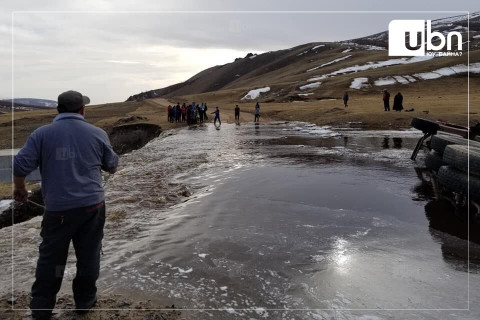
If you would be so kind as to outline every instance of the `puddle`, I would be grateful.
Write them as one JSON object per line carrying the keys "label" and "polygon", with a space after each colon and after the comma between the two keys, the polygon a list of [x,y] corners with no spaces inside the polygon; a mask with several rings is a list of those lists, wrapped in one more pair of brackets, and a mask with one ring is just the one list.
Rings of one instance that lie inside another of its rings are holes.
{"label": "puddle", "polygon": [[[174,298],[185,308],[210,309],[188,313],[194,319],[259,318],[291,319],[356,318],[362,316],[371,319],[412,317],[412,311],[334,311],[341,309],[408,309],[467,308],[467,277],[465,256],[450,253],[465,251],[466,241],[438,230],[432,231],[428,190],[418,186],[418,178],[409,156],[421,133],[414,131],[361,131],[357,129],[342,130],[303,123],[287,123],[224,125],[217,131],[211,124],[183,129],[171,135],[165,132],[142,148],[122,157],[122,170],[107,182],[107,219],[101,277],[98,284],[100,293],[135,291]],[[36,258],[40,217],[15,226],[15,279],[19,286],[28,289],[32,282]],[[477,290],[480,279],[478,269],[470,268],[470,299],[475,302],[480,296]],[[0,229],[2,253],[9,251],[12,229]],[[62,290],[67,290],[75,269],[73,254],[66,272],[67,278]],[[428,319],[445,316],[436,311],[415,311],[415,316]],[[11,278],[2,276],[0,283],[9,288]],[[479,245],[470,243],[470,253],[479,253]],[[8,270],[11,261],[2,261],[0,266]]]}

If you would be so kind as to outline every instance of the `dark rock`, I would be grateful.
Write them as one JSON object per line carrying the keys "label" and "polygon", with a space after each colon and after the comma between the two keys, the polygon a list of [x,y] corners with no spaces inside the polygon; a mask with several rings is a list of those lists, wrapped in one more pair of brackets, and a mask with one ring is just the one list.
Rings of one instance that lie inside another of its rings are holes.
{"label": "dark rock", "polygon": [[[11,226],[12,222],[17,223],[23,222],[29,220],[34,217],[43,215],[44,209],[41,207],[30,202],[26,202],[20,203],[16,202],[14,205],[14,214],[12,220],[12,206],[4,211],[0,213],[0,229],[6,227]],[[40,188],[32,190],[32,191],[28,198],[31,201],[43,206],[44,205],[41,190]]]}
{"label": "dark rock", "polygon": [[161,128],[157,125],[144,123],[138,123],[136,124],[130,124],[113,127],[109,132],[110,139],[112,146],[114,150],[117,154],[124,154],[140,148],[147,144],[151,140],[159,136],[161,132]]}

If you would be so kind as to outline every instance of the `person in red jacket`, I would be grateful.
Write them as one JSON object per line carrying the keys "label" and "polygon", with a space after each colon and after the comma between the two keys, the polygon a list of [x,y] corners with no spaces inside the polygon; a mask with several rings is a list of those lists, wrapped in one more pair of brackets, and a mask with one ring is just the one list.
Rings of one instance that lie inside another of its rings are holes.
{"label": "person in red jacket", "polygon": [[383,92],[384,111],[390,111],[389,98],[390,100],[390,94],[385,88],[383,91]]}
{"label": "person in red jacket", "polygon": [[182,122],[185,122],[186,120],[186,106],[184,102],[181,108],[181,118]]}

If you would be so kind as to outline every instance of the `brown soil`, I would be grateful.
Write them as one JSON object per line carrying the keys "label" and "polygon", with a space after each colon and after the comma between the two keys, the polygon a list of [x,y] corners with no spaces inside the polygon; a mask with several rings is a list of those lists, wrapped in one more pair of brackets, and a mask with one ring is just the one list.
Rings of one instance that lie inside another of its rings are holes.
{"label": "brown soil", "polygon": [[[101,320],[109,319],[122,320],[167,320],[184,319],[181,315],[181,311],[175,308],[175,306],[165,301],[155,300],[155,297],[149,297],[150,300],[132,300],[131,296],[122,295],[116,294],[117,295],[99,296],[97,304],[91,311],[81,316],[74,311],[74,305],[71,296],[64,295],[58,296],[56,308],[60,310],[55,310],[51,320],[72,320],[76,319]],[[5,296],[0,299],[0,319],[21,319],[30,318],[31,312],[29,309],[30,294],[23,292],[17,294],[15,302],[13,305],[8,302],[9,296]],[[95,310],[97,309],[111,309],[109,310]]]}

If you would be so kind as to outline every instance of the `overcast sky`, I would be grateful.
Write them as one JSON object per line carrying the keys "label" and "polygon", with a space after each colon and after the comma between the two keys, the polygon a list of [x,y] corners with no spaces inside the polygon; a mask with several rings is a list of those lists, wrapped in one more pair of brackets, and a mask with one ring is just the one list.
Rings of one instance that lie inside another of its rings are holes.
{"label": "overcast sky", "polygon": [[[121,101],[138,92],[159,88],[183,81],[200,71],[211,66],[230,62],[251,52],[261,53],[266,51],[282,49],[309,42],[345,40],[387,30],[390,19],[433,19],[459,14],[459,11],[478,11],[480,7],[476,1],[429,1],[407,0],[391,2],[382,0],[368,1],[343,0],[317,1],[249,0],[235,1],[217,0],[133,1],[129,0],[107,1],[96,0],[84,1],[43,1],[7,0],[0,3],[0,82],[0,98],[12,98],[12,38],[14,45],[14,96],[41,98],[56,100],[59,93],[72,88],[90,96],[93,104]],[[442,13],[315,13],[311,10],[326,11],[450,11]],[[306,13],[293,13],[239,12],[239,11],[306,11]],[[209,13],[205,11],[226,11],[219,13]],[[14,16],[12,37],[12,16]]]}

